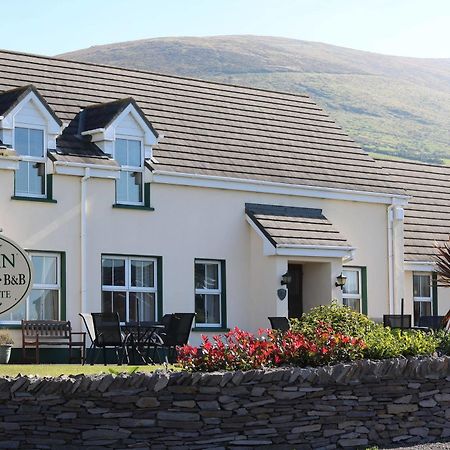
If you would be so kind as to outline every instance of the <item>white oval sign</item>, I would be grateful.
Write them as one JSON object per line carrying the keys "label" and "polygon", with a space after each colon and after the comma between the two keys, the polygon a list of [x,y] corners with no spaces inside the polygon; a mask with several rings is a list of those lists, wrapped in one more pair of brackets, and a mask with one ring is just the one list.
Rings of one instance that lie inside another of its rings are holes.
{"label": "white oval sign", "polygon": [[23,299],[27,297],[32,287],[32,267],[30,259],[28,255],[19,245],[0,234],[0,314],[9,310],[15,306]]}

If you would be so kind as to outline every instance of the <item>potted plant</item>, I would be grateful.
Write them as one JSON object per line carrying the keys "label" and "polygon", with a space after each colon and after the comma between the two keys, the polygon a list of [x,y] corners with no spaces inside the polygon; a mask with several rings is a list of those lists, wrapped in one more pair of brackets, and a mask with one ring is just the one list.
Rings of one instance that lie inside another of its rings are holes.
{"label": "potted plant", "polygon": [[12,346],[14,342],[10,335],[6,332],[0,332],[0,364],[6,364],[9,362],[11,351]]}

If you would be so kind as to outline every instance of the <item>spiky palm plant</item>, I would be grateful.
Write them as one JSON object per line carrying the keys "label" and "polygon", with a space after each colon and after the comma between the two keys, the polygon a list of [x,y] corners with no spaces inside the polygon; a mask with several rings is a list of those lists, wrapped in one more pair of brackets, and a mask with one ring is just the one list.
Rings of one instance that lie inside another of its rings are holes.
{"label": "spiky palm plant", "polygon": [[442,244],[436,244],[436,252],[434,257],[436,264],[436,271],[439,277],[439,285],[450,287],[450,239]]}

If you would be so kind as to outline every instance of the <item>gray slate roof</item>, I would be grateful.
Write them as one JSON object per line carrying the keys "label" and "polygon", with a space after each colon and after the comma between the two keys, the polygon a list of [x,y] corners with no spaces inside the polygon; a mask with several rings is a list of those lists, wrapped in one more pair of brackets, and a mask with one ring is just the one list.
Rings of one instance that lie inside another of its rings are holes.
{"label": "gray slate roof", "polygon": [[81,111],[71,122],[65,133],[80,133],[87,131],[105,128],[111,124],[117,116],[131,104],[139,114],[156,136],[158,136],[157,132],[153,128],[152,124],[148,120],[133,98],[127,98],[110,102],[90,105]]}
{"label": "gray slate roof", "polygon": [[82,109],[94,104],[111,102],[132,97],[158,132],[165,136],[153,150],[158,164],[151,163],[154,168],[167,171],[211,175],[351,190],[404,194],[390,185],[383,170],[320,108],[308,96],[267,91],[171,76],[10,52],[0,50],[0,92],[32,83],[64,122],[71,122]]}
{"label": "gray slate roof", "polygon": [[61,121],[36,88],[32,85],[28,84],[20,87],[7,90],[0,92],[0,116],[4,116],[18,104],[22,98],[26,96],[30,91],[34,92],[48,111],[56,121],[58,123],[62,125]]}
{"label": "gray slate roof", "polygon": [[434,247],[435,242],[441,243],[449,239],[450,233],[450,167],[433,165],[415,162],[411,162],[380,160],[379,162],[390,174],[391,181],[401,188],[405,189],[408,195],[412,196],[405,208],[405,219],[404,223],[405,237],[405,261],[416,261],[431,262],[435,253]]}
{"label": "gray slate roof", "polygon": [[246,204],[245,209],[247,215],[272,244],[276,247],[282,245],[301,245],[351,247],[343,236],[339,233],[322,213],[321,209],[278,206],[272,205],[250,204]]}

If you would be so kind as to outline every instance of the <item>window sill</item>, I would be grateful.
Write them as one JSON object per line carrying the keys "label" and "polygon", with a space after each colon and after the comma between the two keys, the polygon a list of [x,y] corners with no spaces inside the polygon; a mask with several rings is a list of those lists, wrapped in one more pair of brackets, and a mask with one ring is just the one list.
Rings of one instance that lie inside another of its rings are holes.
{"label": "window sill", "polygon": [[12,196],[11,198],[12,200],[27,201],[37,202],[50,203],[57,203],[57,201],[53,199],[49,198],[32,197],[18,196]]}
{"label": "window sill", "polygon": [[117,203],[112,205],[114,207],[112,208],[125,209],[139,210],[148,211],[154,211],[154,208],[148,206],[142,205],[136,205],[118,204]]}
{"label": "window sill", "polygon": [[5,330],[18,330],[22,328],[20,323],[16,324],[4,324],[0,323],[0,329]]}
{"label": "window sill", "polygon": [[195,327],[190,331],[197,332],[218,332],[216,331],[226,332],[230,331],[230,329],[226,327],[223,327],[219,326],[217,327]]}

